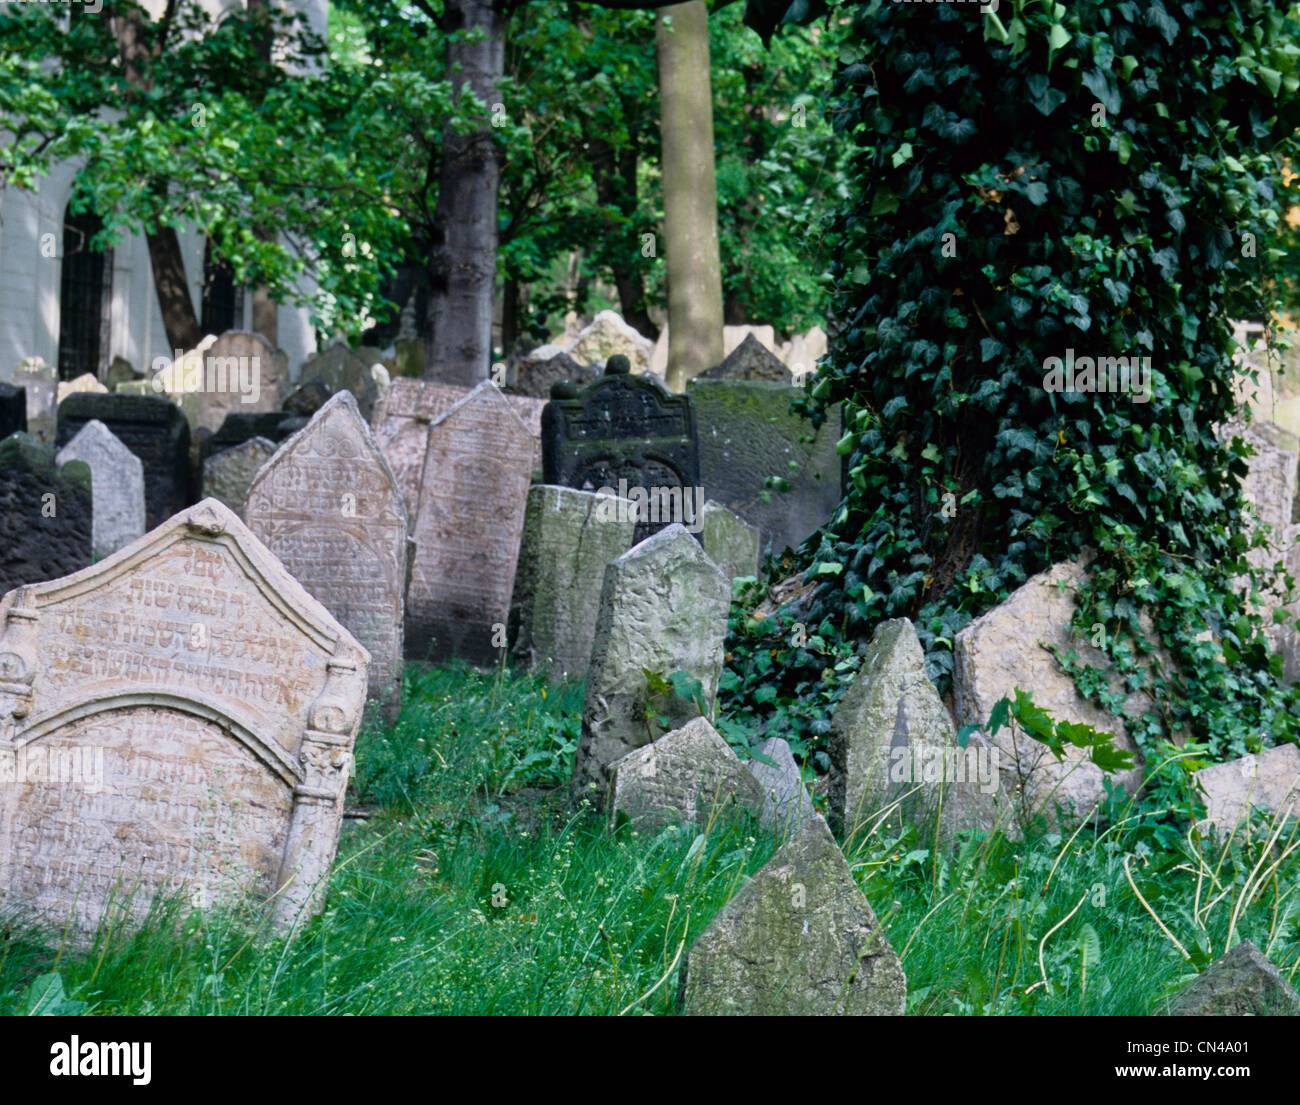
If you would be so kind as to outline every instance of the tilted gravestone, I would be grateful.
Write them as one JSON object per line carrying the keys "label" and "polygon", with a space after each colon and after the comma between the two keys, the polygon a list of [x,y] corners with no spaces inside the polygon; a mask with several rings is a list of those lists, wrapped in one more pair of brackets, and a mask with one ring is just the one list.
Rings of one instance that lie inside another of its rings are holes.
{"label": "tilted gravestone", "polygon": [[[376,402],[371,422],[372,431],[403,491],[410,521],[413,526],[418,513],[420,482],[424,467],[430,425],[467,396],[470,390],[453,385],[399,377],[393,380]],[[521,396],[505,395],[506,400],[529,429],[531,435],[529,461],[533,469],[541,467],[540,426],[544,401]]]}
{"label": "tilted gravestone", "polygon": [[251,531],[276,555],[293,576],[343,624],[370,653],[370,696],[381,703],[385,716],[394,720],[400,710],[405,589],[407,577],[408,543],[406,511],[393,476],[348,391],[338,392],[305,427],[285,442],[259,470],[248,492],[243,518]]}
{"label": "tilted gravestone", "polygon": [[[609,764],[655,738],[646,715],[654,693],[647,671],[666,678],[679,671],[698,681],[706,709],[713,701],[721,672],[731,584],[681,525],[675,524],[656,533],[610,562],[605,571],[582,717],[582,730],[571,787],[574,803],[587,799],[601,809],[607,793]],[[667,701],[669,723],[678,728],[700,711],[691,706]]]}
{"label": "tilted gravestone", "polygon": [[328,349],[311,358],[301,366],[298,381],[299,387],[317,382],[322,383],[330,395],[346,390],[353,394],[363,418],[370,420],[379,389],[366,361],[346,345],[337,343]]}
{"label": "tilted gravestone", "polygon": [[[0,775],[14,781],[0,788],[0,819],[7,843],[0,851],[0,907],[87,937],[107,912],[138,920],[158,893],[185,894],[202,906],[244,896],[271,897],[277,926],[288,926],[317,906],[336,849],[351,756],[364,700],[367,654],[225,507],[206,499],[102,562],[71,576],[10,591],[0,603]],[[79,770],[73,782],[52,766],[72,763]]]}
{"label": "tilted gravestone", "polygon": [[822,817],[815,815],[776,851],[769,862],[722,908],[691,946],[679,972],[678,1007],[687,1015],[756,1015],[809,1016],[842,1015],[901,1016],[905,1013],[907,986],[901,963]]}
{"label": "tilted gravestone", "polygon": [[1300,748],[1293,744],[1282,744],[1255,754],[1248,754],[1234,760],[1205,767],[1196,772],[1195,780],[1204,791],[1206,810],[1205,828],[1212,826],[1221,832],[1231,832],[1253,807],[1275,817],[1300,816]]}
{"label": "tilted gravestone", "polygon": [[758,574],[760,556],[760,530],[714,500],[707,500],[700,513],[704,549],[729,578],[754,577]]}
{"label": "tilted gravestone", "polygon": [[1011,819],[1000,768],[1000,751],[979,733],[971,734],[964,748],[959,745],[951,716],[926,674],[924,654],[911,622],[904,618],[882,622],[876,629],[855,679],[834,707],[828,743],[832,762],[830,798],[833,823],[841,827],[847,840],[878,819],[896,827],[902,820],[917,825],[924,840],[950,843],[961,829],[986,831]]}
{"label": "tilted gravestone", "polygon": [[58,444],[64,446],[91,420],[99,420],[142,462],[145,480],[146,524],[151,529],[187,506],[191,499],[189,461],[190,429],[181,411],[164,397],[113,393],[108,394],[80,393],[69,396],[59,407]]}
{"label": "tilted gravestone", "polygon": [[752,751],[758,754],[746,762],[745,766],[757,781],[763,794],[760,823],[763,828],[776,830],[782,839],[801,828],[815,813],[813,802],[803,782],[801,772],[786,741],[778,737],[771,737]]}
{"label": "tilted gravestone", "polygon": [[91,469],[93,502],[92,550],[95,558],[102,559],[143,534],[146,529],[143,466],[141,461],[98,420],[90,420],[56,455],[60,466],[74,460],[83,461]]}
{"label": "tilted gravestone", "polygon": [[27,431],[26,407],[26,394],[23,388],[0,382],[0,441],[14,433]]}
{"label": "tilted gravestone", "polygon": [[572,398],[558,396],[547,403],[542,415],[542,453],[544,482],[591,491],[604,491],[634,500],[642,511],[635,534],[639,541],[675,522],[684,524],[693,532],[699,532],[700,485],[695,419],[690,399],[669,392],[652,376],[630,376],[626,357],[610,357],[605,375]]}
{"label": "tilted gravestone", "polygon": [[630,751],[610,765],[610,795],[607,803],[611,825],[624,813],[635,827],[658,828],[674,823],[706,825],[728,810],[739,809],[758,814],[764,802],[761,786],[705,717],[697,717],[652,743]]}
{"label": "tilted gravestone", "polygon": [[533,459],[533,434],[494,383],[484,381],[428,427],[417,511],[413,532],[416,548],[407,595],[407,656],[416,659],[462,658],[476,663],[493,663],[507,647],[507,627]]}
{"label": "tilted gravestone", "polygon": [[249,489],[258,472],[276,451],[277,445],[266,438],[255,437],[234,447],[225,449],[204,459],[202,471],[202,497],[216,498],[237,515],[244,519],[244,509]]}
{"label": "tilted gravestone", "polygon": [[1276,966],[1250,941],[1242,941],[1214,962],[1168,1002],[1167,1013],[1177,1016],[1300,1016],[1300,995]]}
{"label": "tilted gravestone", "polygon": [[635,522],[631,501],[550,485],[534,485],[529,489],[511,612],[512,650],[517,663],[526,669],[543,671],[552,681],[585,676],[589,663],[606,563],[630,548]]}
{"label": "tilted gravestone", "polygon": [[705,379],[698,377],[688,382],[687,393],[693,401],[698,432],[700,475],[706,497],[717,501],[760,530],[761,552],[778,554],[788,546],[796,549],[803,540],[830,520],[841,501],[843,463],[835,448],[841,435],[839,407],[833,408],[820,429],[790,410],[791,402],[803,394],[798,388],[758,381]]}
{"label": "tilted gravestone", "polygon": [[[195,428],[204,428],[216,433],[229,413],[247,413],[276,410],[288,385],[287,356],[257,332],[232,330],[224,333],[196,358],[202,365],[201,379],[186,378],[185,393],[197,392]],[[197,381],[197,388],[190,386]]]}
{"label": "tilted gravestone", "polygon": [[7,589],[77,571],[91,563],[93,522],[91,470],[82,461],[73,461],[61,468],[57,465],[54,448],[19,432],[0,442],[0,545],[0,589]]}

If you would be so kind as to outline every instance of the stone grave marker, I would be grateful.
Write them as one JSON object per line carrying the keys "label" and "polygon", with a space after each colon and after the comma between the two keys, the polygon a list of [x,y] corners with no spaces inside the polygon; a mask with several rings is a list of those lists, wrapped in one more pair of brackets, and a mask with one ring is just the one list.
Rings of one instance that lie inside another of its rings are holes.
{"label": "stone grave marker", "polygon": [[533,459],[534,437],[513,406],[492,382],[484,381],[428,426],[416,520],[413,527],[416,549],[407,596],[407,656],[416,659],[457,657],[485,665],[496,661],[507,647],[507,627]]}
{"label": "stone grave marker", "polygon": [[610,765],[610,795],[607,801],[611,826],[622,812],[637,827],[653,829],[672,824],[705,825],[728,809],[744,809],[758,815],[764,799],[760,784],[706,719],[698,716],[684,726],[622,756]]}
{"label": "stone grave marker", "polygon": [[38,440],[48,444],[54,442],[57,402],[58,375],[56,369],[39,357],[24,359],[13,374],[12,384],[25,390],[27,431]]}
{"label": "stone grave marker", "polygon": [[721,363],[701,374],[704,379],[758,380],[781,384],[790,385],[793,381],[792,373],[781,360],[762,343],[754,334],[750,333]]}
{"label": "stone grave marker", "polygon": [[[759,528],[761,552],[778,554],[788,546],[796,549],[805,538],[830,520],[841,501],[843,461],[835,449],[842,430],[838,407],[831,410],[820,429],[790,410],[790,403],[803,393],[797,388],[759,381],[696,378],[688,382],[687,393],[693,401],[698,429],[699,471],[705,494]],[[786,481],[788,490],[779,489],[785,484],[766,487],[769,479]]]}
{"label": "stone grave marker", "polygon": [[298,383],[300,387],[315,382],[322,383],[330,395],[346,390],[352,393],[364,418],[369,421],[380,390],[366,361],[345,344],[337,343],[328,349],[311,358],[301,366]]}
{"label": "stone grave marker", "polygon": [[746,761],[745,765],[757,781],[763,794],[760,823],[764,829],[776,829],[782,839],[801,828],[810,818],[816,815],[812,799],[803,783],[801,772],[786,740],[773,736],[757,747],[756,752],[772,762],[766,763],[756,757]]}
{"label": "stone grave marker", "polygon": [[26,407],[26,394],[24,389],[10,384],[0,383],[0,441],[15,432],[27,432]]}
{"label": "stone grave marker", "polygon": [[[371,422],[372,431],[397,479],[405,497],[409,520],[413,526],[417,516],[421,476],[423,472],[430,425],[468,395],[470,390],[457,386],[397,376],[377,400]],[[523,396],[503,396],[531,432],[530,463],[533,470],[541,467],[540,424],[544,401]]]}
{"label": "stone grave marker", "polygon": [[256,332],[231,330],[219,335],[213,343],[192,359],[202,367],[197,371],[187,370],[181,385],[183,394],[197,394],[194,429],[205,428],[216,434],[228,414],[276,411],[288,383],[287,356]]}
{"label": "stone grave marker", "polygon": [[405,508],[393,476],[359,412],[351,391],[341,391],[330,399],[305,428],[288,439],[258,471],[248,491],[244,515],[248,528],[276,555],[292,575],[370,652],[369,695],[381,703],[385,716],[395,720],[401,705],[404,593],[407,579],[408,541]]}
{"label": "stone grave marker", "polygon": [[237,412],[227,415],[219,430],[207,438],[204,448],[204,458],[260,437],[278,444],[306,425],[306,419],[292,413],[283,411],[254,413]]}
{"label": "stone grave marker", "polygon": [[[0,602],[0,764],[11,783],[1,787],[0,906],[88,938],[107,911],[137,921],[158,892],[185,894],[197,906],[249,895],[271,899],[276,926],[288,927],[317,906],[335,852],[352,752],[364,700],[367,653],[226,508],[206,499],[99,563],[69,576],[11,591]],[[50,765],[72,762],[80,771],[72,783]]]}
{"label": "stone grave marker", "polygon": [[[575,804],[585,798],[602,808],[608,788],[608,765],[654,738],[645,715],[652,693],[647,670],[666,678],[679,671],[699,681],[706,709],[714,699],[721,672],[731,584],[681,524],[674,523],[610,561],[605,570],[582,717],[582,731],[571,785]],[[667,717],[678,728],[699,712],[692,704],[669,703]]]}
{"label": "stone grave marker", "polygon": [[202,470],[202,497],[215,498],[242,519],[249,489],[259,470],[276,451],[277,445],[265,437],[254,438],[205,458]]}
{"label": "stone grave marker", "polygon": [[80,392],[107,393],[109,389],[98,378],[94,373],[87,372],[71,380],[61,381],[57,384],[57,403],[61,403],[68,395]]}
{"label": "stone grave marker", "polygon": [[1230,761],[1205,767],[1196,772],[1195,778],[1205,793],[1206,823],[1222,832],[1230,832],[1253,806],[1271,815],[1300,815],[1300,747],[1287,743]]}
{"label": "stone grave marker", "polygon": [[708,500],[700,511],[704,549],[729,578],[755,577],[758,573],[760,554],[760,530],[714,500]]}
{"label": "stone grave marker", "polygon": [[4,590],[76,571],[91,563],[93,520],[91,470],[81,460],[58,467],[53,448],[24,433],[16,433],[0,442],[0,548],[0,589]]}
{"label": "stone grave marker", "polygon": [[530,670],[543,670],[552,681],[585,676],[589,664],[606,564],[630,547],[635,526],[634,506],[630,501],[552,485],[534,485],[529,489],[512,607],[513,653],[517,663]]}
{"label": "stone grave marker", "polygon": [[653,376],[630,376],[626,357],[611,357],[605,375],[572,398],[554,398],[546,404],[542,417],[543,476],[546,483],[615,494],[631,499],[644,509],[635,532],[638,542],[676,521],[698,534],[700,528],[699,511],[703,504],[700,487],[695,418],[689,398],[668,392]]}
{"label": "stone grave marker", "polygon": [[649,372],[653,343],[624,320],[618,313],[611,310],[599,311],[591,323],[577,333],[565,348],[565,352],[579,364],[604,364],[611,356],[620,355],[627,358],[632,372],[642,374]]}
{"label": "stone grave marker", "polygon": [[143,465],[139,459],[99,420],[91,420],[57,453],[57,463],[61,465],[73,460],[85,462],[91,471],[93,516],[92,535],[92,552],[95,559],[102,559],[144,534],[146,526]]}
{"label": "stone grave marker", "polygon": [[810,1016],[840,1015],[901,1016],[905,1012],[907,988],[902,965],[823,819],[815,815],[782,845],[763,868],[719,912],[691,946],[679,972],[678,1007],[685,1015],[751,1015]]}
{"label": "stone grave marker", "polygon": [[1169,1002],[1168,1014],[1178,1016],[1300,1016],[1300,996],[1277,967],[1250,941],[1242,941],[1208,967]]}

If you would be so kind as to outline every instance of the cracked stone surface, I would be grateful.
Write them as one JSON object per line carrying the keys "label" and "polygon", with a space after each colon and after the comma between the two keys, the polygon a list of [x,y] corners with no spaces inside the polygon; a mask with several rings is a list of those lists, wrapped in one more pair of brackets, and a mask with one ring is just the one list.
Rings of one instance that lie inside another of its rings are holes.
{"label": "cracked stone surface", "polygon": [[906,980],[902,966],[822,817],[814,817],[726,904],[688,950],[679,973],[678,1007],[687,1015],[903,1015],[906,1003]]}

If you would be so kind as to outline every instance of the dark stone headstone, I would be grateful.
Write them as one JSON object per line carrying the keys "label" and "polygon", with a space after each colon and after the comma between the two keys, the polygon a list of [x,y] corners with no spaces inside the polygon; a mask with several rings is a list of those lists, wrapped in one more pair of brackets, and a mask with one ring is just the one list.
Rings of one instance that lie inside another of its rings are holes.
{"label": "dark stone headstone", "polygon": [[150,530],[191,504],[190,428],[182,411],[171,401],[163,397],[122,393],[75,393],[65,398],[58,408],[57,445],[61,447],[67,444],[87,422],[97,418],[143,463],[145,481],[146,523]]}
{"label": "dark stone headstone", "polygon": [[610,357],[605,375],[572,398],[552,398],[542,412],[543,483],[593,491],[605,488],[650,510],[639,519],[633,541],[638,542],[674,522],[682,522],[698,537],[700,530],[698,511],[702,504],[695,412],[688,396],[671,394],[651,375],[630,375],[626,356]]}
{"label": "dark stone headstone", "polygon": [[57,467],[54,448],[24,433],[14,433],[0,442],[0,531],[5,535],[0,544],[0,595],[20,585],[58,578],[88,566],[92,561],[92,533],[93,515],[90,468],[81,460]]}
{"label": "dark stone headstone", "polygon": [[7,438],[11,433],[26,432],[27,428],[25,392],[23,388],[0,382],[0,439]]}
{"label": "dark stone headstone", "polygon": [[295,388],[284,401],[283,409],[286,413],[310,419],[329,399],[331,395],[329,388],[321,380],[309,380]]}
{"label": "dark stone headstone", "polygon": [[755,380],[788,385],[793,383],[793,376],[789,369],[751,333],[747,335],[742,343],[718,365],[701,374],[704,379]]}
{"label": "dark stone headstone", "polygon": [[[798,388],[759,381],[696,379],[689,381],[686,391],[693,401],[699,433],[700,472],[705,494],[760,529],[760,549],[778,555],[787,545],[795,549],[806,537],[828,522],[841,501],[843,464],[835,448],[842,433],[839,408],[833,408],[819,430],[789,408],[792,401],[803,393]],[[788,480],[789,490],[766,486],[769,478]]]}
{"label": "dark stone headstone", "polygon": [[283,441],[307,423],[306,418],[284,411],[232,413],[226,416],[221,426],[205,443],[204,458],[261,436],[278,444]]}
{"label": "dark stone headstone", "polygon": [[594,382],[601,374],[598,367],[581,365],[566,353],[559,353],[545,360],[531,361],[526,359],[519,364],[513,393],[538,398],[549,398],[553,384],[562,381],[571,381],[580,387]]}

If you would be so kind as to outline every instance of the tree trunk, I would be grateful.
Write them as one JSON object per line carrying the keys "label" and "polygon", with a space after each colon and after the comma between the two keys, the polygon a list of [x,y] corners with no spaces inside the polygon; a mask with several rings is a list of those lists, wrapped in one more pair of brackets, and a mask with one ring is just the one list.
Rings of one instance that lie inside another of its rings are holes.
{"label": "tree trunk", "polygon": [[485,33],[475,41],[467,41],[463,33],[452,36],[447,47],[447,73],[457,94],[466,84],[486,106],[481,126],[468,135],[445,130],[429,270],[432,287],[427,318],[425,378],[469,386],[488,378],[491,360],[491,342],[498,234],[497,209],[501,155],[493,139],[490,118],[504,68],[504,18],[494,0],[447,0],[444,10],[448,33],[479,29]]}
{"label": "tree trunk", "polygon": [[[623,319],[651,341],[658,340],[659,329],[648,316],[640,236],[635,227],[627,228],[611,225],[610,232],[624,239],[623,248],[617,251],[610,263]],[[614,207],[621,215],[629,218],[635,214],[637,207],[636,175],[637,171],[636,149],[628,148],[616,151],[605,139],[597,137],[592,140],[590,154],[597,201],[602,206]]]}
{"label": "tree trunk", "polygon": [[[266,286],[260,284],[253,289],[251,330],[263,335],[273,348],[278,345],[278,304],[272,299]],[[274,38],[274,31],[271,25],[271,13],[268,0],[248,0],[248,9],[259,24],[259,32],[256,39],[257,55],[265,67],[270,68]],[[253,234],[260,241],[274,241],[275,236],[262,227],[254,227]]]}
{"label": "tree trunk", "polygon": [[660,9],[656,19],[656,49],[659,76],[665,237],[664,250],[668,291],[669,350],[666,383],[675,391],[683,391],[688,379],[718,364],[723,358],[723,330],[707,15],[704,0],[691,0]]}

